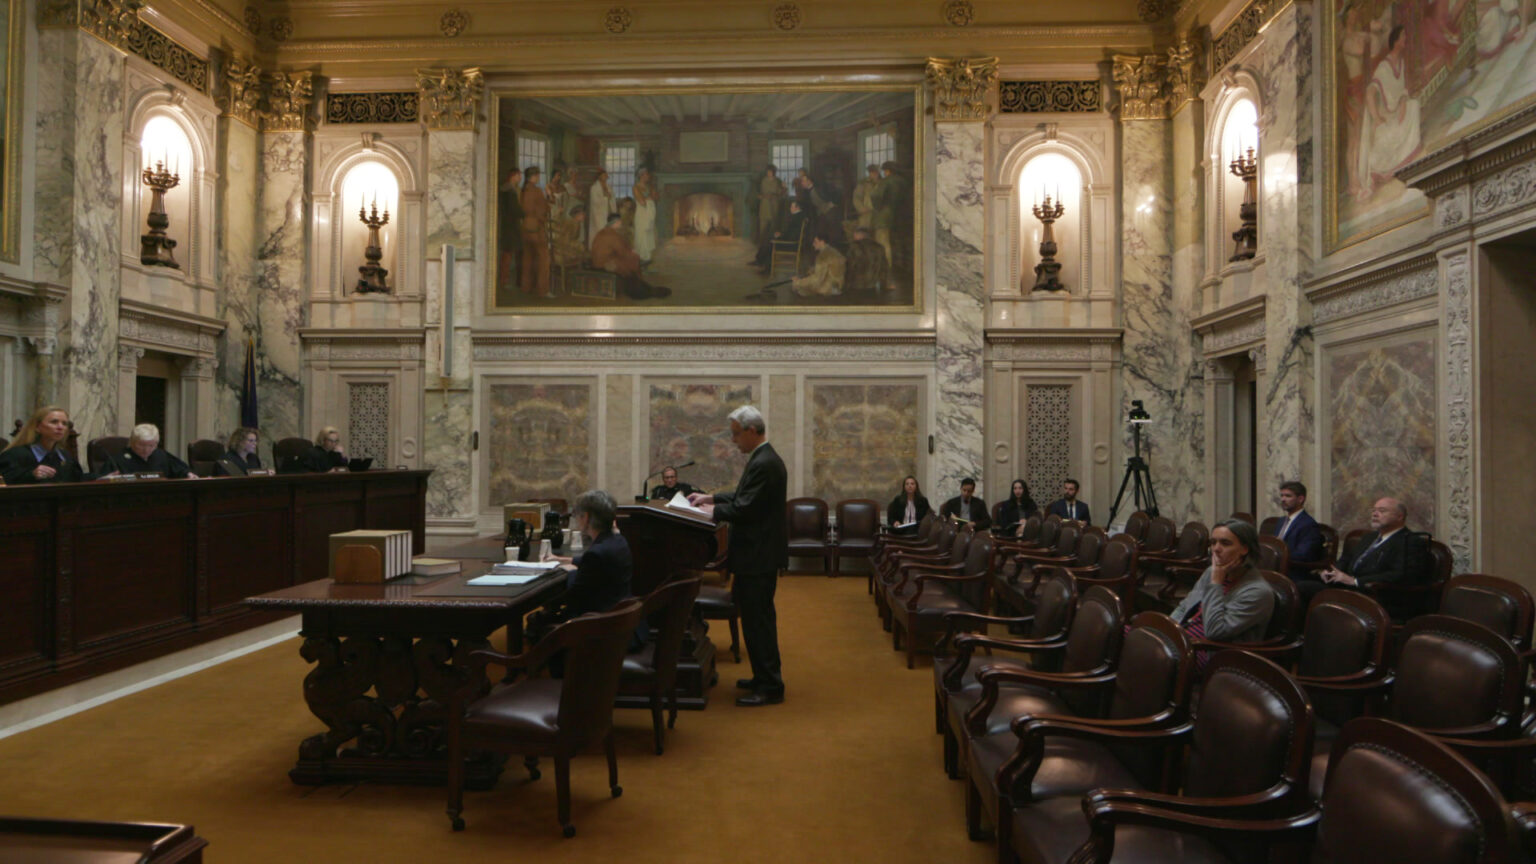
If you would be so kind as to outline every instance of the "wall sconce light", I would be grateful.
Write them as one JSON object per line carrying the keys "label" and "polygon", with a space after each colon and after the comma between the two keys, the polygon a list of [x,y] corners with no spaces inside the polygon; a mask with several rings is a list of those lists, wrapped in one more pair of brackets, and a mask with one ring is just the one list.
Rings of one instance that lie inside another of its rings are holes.
{"label": "wall sconce light", "polygon": [[356,293],[390,293],[386,280],[388,271],[380,265],[383,255],[379,230],[390,222],[387,206],[381,215],[377,206],[376,195],[371,208],[371,213],[360,205],[358,216],[360,220],[368,229],[368,237],[365,252],[365,263],[359,269],[360,277],[355,287]]}
{"label": "wall sconce light", "polygon": [[1229,261],[1252,260],[1256,254],[1257,222],[1256,191],[1257,161],[1254,145],[1246,146],[1246,153],[1240,144],[1238,151],[1229,164],[1229,171],[1244,182],[1244,197],[1239,209],[1240,226],[1232,235],[1235,242],[1234,251]]}
{"label": "wall sconce light", "polygon": [[1036,278],[1032,287],[1032,291],[1060,291],[1066,289],[1058,277],[1063,265],[1054,259],[1059,247],[1054,239],[1053,223],[1062,217],[1065,211],[1058,193],[1054,200],[1050,194],[1045,194],[1043,202],[1035,204],[1032,208],[1033,215],[1043,224],[1042,239],[1039,246],[1040,262],[1033,268]]}
{"label": "wall sconce light", "polygon": [[179,184],[179,173],[167,170],[163,157],[155,161],[153,167],[145,167],[142,172],[142,182],[152,190],[151,205],[147,220],[150,231],[141,236],[141,249],[140,258],[142,265],[161,266],[180,269],[180,265],[174,258],[173,251],[178,242],[166,235],[169,222],[164,199],[165,193]]}

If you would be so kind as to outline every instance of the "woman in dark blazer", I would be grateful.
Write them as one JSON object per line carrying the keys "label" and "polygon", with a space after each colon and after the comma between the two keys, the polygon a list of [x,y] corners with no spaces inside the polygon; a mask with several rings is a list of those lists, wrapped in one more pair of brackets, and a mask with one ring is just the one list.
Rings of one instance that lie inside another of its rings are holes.
{"label": "woman in dark blazer", "polygon": [[1037,504],[1031,497],[1026,483],[1021,479],[1015,479],[1011,485],[1010,496],[999,505],[999,513],[996,523],[997,527],[1008,528],[1026,520],[1038,510]]}
{"label": "woman in dark blazer", "polygon": [[258,470],[263,467],[257,452],[259,437],[258,430],[247,427],[241,427],[232,434],[228,442],[228,450],[215,464],[215,476],[245,476],[249,470]]}
{"label": "woman in dark blazer", "polygon": [[86,478],[78,461],[68,456],[63,447],[69,433],[69,418],[67,412],[58,407],[48,406],[38,410],[21,429],[14,440],[0,454],[0,475],[7,485],[68,482],[80,482]]}
{"label": "woman in dark blazer", "polygon": [[304,467],[312,473],[324,473],[348,466],[348,460],[341,446],[339,430],[334,427],[326,426],[321,429],[316,438],[316,445],[303,460]]}
{"label": "woman in dark blazer", "polygon": [[[887,509],[887,525],[894,533],[916,533],[915,524],[930,512],[929,501],[922,495],[917,479],[913,476],[909,475],[903,479],[902,492],[893,499]],[[909,525],[909,527],[897,528],[901,525]]]}

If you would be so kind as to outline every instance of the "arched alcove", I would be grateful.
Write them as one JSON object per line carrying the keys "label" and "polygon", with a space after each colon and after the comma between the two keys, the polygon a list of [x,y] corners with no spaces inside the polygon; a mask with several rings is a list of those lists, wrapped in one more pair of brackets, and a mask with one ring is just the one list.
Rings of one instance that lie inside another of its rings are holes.
{"label": "arched alcove", "polygon": [[[209,126],[213,111],[177,90],[158,83],[141,89],[131,104],[123,142],[123,186],[121,232],[121,256],[124,265],[154,277],[184,280],[204,289],[212,289],[215,211],[213,190],[216,182],[214,144]],[[159,165],[177,176],[177,185],[165,194],[165,207],[169,222],[165,233],[177,243],[173,253],[180,268],[142,265],[140,261],[140,236],[150,231],[147,222],[154,192],[144,181],[144,170]],[[162,295],[157,298],[163,304],[201,311],[206,304],[189,295],[181,299]],[[134,286],[125,286],[126,296],[134,296]],[[146,300],[158,293],[147,289]]]}
{"label": "arched alcove", "polygon": [[336,211],[341,230],[340,264],[343,293],[354,289],[356,268],[364,263],[369,229],[363,218],[386,221],[379,229],[379,241],[383,256],[380,263],[388,272],[384,282],[392,290],[398,285],[396,261],[400,258],[397,240],[399,233],[399,183],[393,172],[383,161],[368,159],[355,162],[341,179],[340,201]]}
{"label": "arched alcove", "polygon": [[[359,300],[404,299],[419,300],[423,293],[423,226],[421,174],[414,160],[397,143],[382,139],[359,143],[354,137],[353,143],[325,153],[315,170],[312,215],[313,244],[311,297],[314,302],[336,304],[334,312],[317,316],[335,327],[377,322],[372,318],[343,313],[341,307]],[[371,216],[375,206],[381,217],[387,209],[390,222],[379,231],[383,257],[380,263],[387,271],[388,294],[360,294],[357,289],[368,232],[358,213],[363,208]]]}
{"label": "arched alcove", "polygon": [[[1250,148],[1258,159],[1259,171],[1258,188],[1262,189],[1262,146],[1258,124],[1261,106],[1258,83],[1247,72],[1239,72],[1232,75],[1217,95],[1206,137],[1207,241],[1207,272],[1211,275],[1219,274],[1230,265],[1234,249],[1233,233],[1240,227],[1239,209],[1244,197],[1244,182],[1231,171],[1230,164],[1239,154],[1246,155]],[[1257,242],[1258,256],[1263,257],[1264,227],[1260,218]]]}
{"label": "arched alcove", "polygon": [[1070,136],[1035,135],[1021,141],[1000,161],[997,182],[1008,190],[1005,236],[1009,264],[1007,290],[1028,297],[1035,280],[1033,269],[1040,259],[1039,248],[1044,226],[1032,211],[1035,204],[1049,194],[1053,202],[1060,201],[1064,212],[1052,227],[1058,247],[1056,258],[1063,266],[1059,277],[1065,288],[1064,294],[1083,298],[1099,287],[1097,280],[1109,277],[1109,261],[1101,261],[1094,251],[1094,238],[1100,231],[1107,234],[1112,192],[1097,155],[1090,147]]}

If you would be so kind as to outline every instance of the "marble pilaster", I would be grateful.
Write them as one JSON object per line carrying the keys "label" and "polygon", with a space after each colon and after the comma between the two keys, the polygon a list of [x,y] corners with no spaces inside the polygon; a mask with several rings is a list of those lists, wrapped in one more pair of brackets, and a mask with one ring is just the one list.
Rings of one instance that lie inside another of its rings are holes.
{"label": "marble pilaster", "polygon": [[264,436],[270,441],[290,436],[311,437],[313,433],[305,427],[302,414],[300,329],[305,319],[303,275],[306,270],[306,186],[309,140],[307,131],[266,131],[261,142],[260,210],[257,216],[256,295],[255,314],[260,335],[258,390]]}
{"label": "marble pilaster", "polygon": [[[1204,512],[1204,388],[1195,337],[1190,324],[1196,285],[1173,280],[1172,136],[1168,120],[1156,118],[1122,122],[1122,284],[1123,346],[1121,423],[1134,400],[1141,399],[1154,422],[1143,429],[1143,456],[1147,459],[1161,514],[1180,522],[1193,518],[1209,518]],[[1132,453],[1132,439],[1128,425],[1123,427],[1119,465]],[[1131,503],[1123,502],[1116,521],[1130,514]],[[1112,501],[1102,505],[1106,514]]]}
{"label": "marble pilaster", "polygon": [[472,498],[470,433],[473,409],[470,390],[428,390],[425,395],[425,427],[423,439],[422,466],[433,470],[427,490],[426,513],[429,518],[454,518],[472,514],[475,508]]}
{"label": "marble pilaster", "polygon": [[215,379],[216,409],[214,431],[224,432],[238,423],[247,339],[253,340],[262,350],[257,311],[259,301],[258,284],[257,199],[259,180],[257,167],[261,162],[261,146],[256,128],[226,115],[220,119],[218,166],[222,199],[226,204],[218,227],[221,283],[219,316],[228,323],[219,356],[221,361]]}
{"label": "marble pilaster", "polygon": [[117,312],[121,286],[119,272],[123,115],[121,103],[124,63],[122,53],[84,32],[72,29],[39,29],[36,190],[34,241],[35,279],[67,288],[53,370],[55,399],[66,407],[83,437],[93,437],[117,430]]}
{"label": "marble pilaster", "polygon": [[437,255],[441,244],[454,244],[459,258],[471,256],[474,220],[474,132],[454,130],[429,130],[428,135],[427,199],[427,249],[429,257]]}
{"label": "marble pilaster", "polygon": [[936,281],[937,400],[934,462],[929,472],[937,490],[955,490],[963,477],[982,478],[984,442],[983,419],[984,298],[984,192],[985,126],[979,123],[938,122],[936,137]]}

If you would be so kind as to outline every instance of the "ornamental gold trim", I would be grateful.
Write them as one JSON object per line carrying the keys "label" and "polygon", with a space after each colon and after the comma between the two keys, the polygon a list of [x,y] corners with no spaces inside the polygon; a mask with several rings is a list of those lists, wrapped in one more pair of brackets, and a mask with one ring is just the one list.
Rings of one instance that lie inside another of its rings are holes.
{"label": "ornamental gold trim", "polygon": [[997,80],[997,57],[956,59],[928,58],[925,78],[933,88],[935,101],[935,119],[941,121],[963,121],[978,122],[985,121],[990,113],[990,97]]}
{"label": "ornamental gold trim", "polygon": [[325,123],[334,125],[351,124],[401,123],[416,123],[420,118],[419,109],[420,95],[419,91],[326,93]]}
{"label": "ornamental gold trim", "polygon": [[999,113],[1089,113],[1102,111],[1104,107],[1102,82],[1095,80],[1032,81],[1024,80],[1001,81],[999,85]]}

